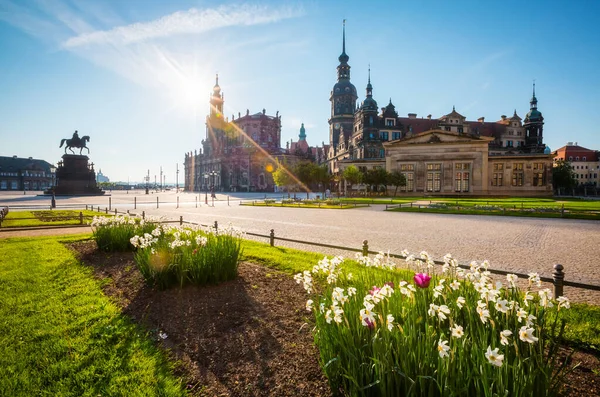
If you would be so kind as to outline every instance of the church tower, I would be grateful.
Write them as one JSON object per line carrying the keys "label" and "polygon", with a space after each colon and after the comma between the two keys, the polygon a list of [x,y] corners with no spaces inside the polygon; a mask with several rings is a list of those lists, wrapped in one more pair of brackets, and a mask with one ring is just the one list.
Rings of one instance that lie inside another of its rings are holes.
{"label": "church tower", "polygon": [[541,112],[538,111],[537,106],[537,99],[535,95],[535,82],[533,85],[533,95],[530,102],[530,110],[527,114],[524,121],[523,126],[525,129],[526,140],[525,142],[526,150],[532,153],[544,151],[543,136],[543,129],[544,119]]}
{"label": "church tower", "polygon": [[222,92],[221,94],[221,89],[218,82],[218,73],[216,76],[216,83],[213,88],[213,92],[210,101],[210,116],[208,117],[214,118],[212,117],[223,118],[223,106],[224,100]]}
{"label": "church tower", "polygon": [[340,63],[337,67],[337,81],[332,90],[330,95],[331,109],[331,117],[329,120],[330,142],[335,151],[336,150],[340,139],[340,134],[346,140],[352,135],[354,114],[356,108],[357,94],[356,88],[350,81],[350,67],[348,63],[349,57],[345,51],[345,19],[343,22],[343,35],[342,52],[338,59]]}

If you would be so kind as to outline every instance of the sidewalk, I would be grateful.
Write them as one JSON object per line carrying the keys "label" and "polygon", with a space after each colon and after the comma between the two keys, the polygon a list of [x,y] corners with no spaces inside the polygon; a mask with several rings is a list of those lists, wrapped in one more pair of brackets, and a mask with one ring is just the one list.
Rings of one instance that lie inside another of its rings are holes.
{"label": "sidewalk", "polygon": [[89,226],[80,226],[78,227],[68,227],[46,228],[36,228],[12,230],[7,228],[0,229],[0,239],[6,238],[21,237],[51,236],[54,235],[70,235],[79,234],[92,233],[92,228]]}

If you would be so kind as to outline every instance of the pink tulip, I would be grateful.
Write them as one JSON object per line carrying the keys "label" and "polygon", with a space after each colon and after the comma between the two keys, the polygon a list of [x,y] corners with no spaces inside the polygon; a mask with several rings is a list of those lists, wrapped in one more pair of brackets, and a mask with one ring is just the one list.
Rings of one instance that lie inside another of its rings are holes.
{"label": "pink tulip", "polygon": [[424,273],[416,273],[414,277],[414,281],[417,286],[421,288],[427,288],[429,285],[432,277]]}

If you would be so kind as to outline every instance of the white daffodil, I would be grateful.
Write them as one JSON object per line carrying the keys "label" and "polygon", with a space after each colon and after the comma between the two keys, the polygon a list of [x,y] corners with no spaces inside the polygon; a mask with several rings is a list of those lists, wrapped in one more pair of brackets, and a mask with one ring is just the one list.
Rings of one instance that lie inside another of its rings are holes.
{"label": "white daffodil", "polygon": [[357,290],[356,289],[355,287],[349,287],[348,290],[348,296],[350,297],[355,295]]}
{"label": "white daffodil", "polygon": [[526,323],[527,327],[531,327],[534,323],[534,319],[535,320],[538,318],[531,314],[529,314],[527,318]]}
{"label": "white daffodil", "polygon": [[451,282],[450,284],[450,288],[455,291],[459,289],[460,287],[460,282],[456,281],[458,280],[453,280],[452,284]]}
{"label": "white daffodil", "polygon": [[492,351],[491,346],[488,346],[485,356],[488,359],[489,363],[498,367],[501,367],[503,362],[504,356],[505,355],[499,354],[499,350],[500,349],[496,348]]}
{"label": "white daffodil", "polygon": [[528,313],[522,308],[519,308],[516,313],[518,320],[519,323],[522,322],[523,319],[527,318]]}
{"label": "white daffodil", "polygon": [[514,274],[508,274],[507,273],[506,278],[508,282],[510,287],[515,288],[516,286],[516,284],[515,284],[518,279],[518,277]]}
{"label": "white daffodil", "polygon": [[342,322],[342,314],[345,312],[340,307],[336,306],[332,306],[332,308],[334,316],[333,320],[338,324]]}
{"label": "white daffodil", "polygon": [[495,305],[496,310],[503,313],[507,313],[509,309],[508,305],[508,301],[506,300],[498,299]]}
{"label": "white daffodil", "polygon": [[520,328],[519,333],[519,337],[522,341],[530,343],[534,343],[538,341],[537,337],[533,336],[534,329],[533,328],[529,328],[526,326],[524,326]]}
{"label": "white daffodil", "polygon": [[375,320],[375,313],[371,312],[370,310],[365,308],[360,310],[360,318],[363,326],[370,326],[370,324],[374,324]]}
{"label": "white daffodil", "polygon": [[313,310],[313,305],[314,303],[312,299],[308,299],[310,300],[307,300],[306,305],[306,310],[310,312],[311,311]]}
{"label": "white daffodil", "polygon": [[553,305],[551,301],[552,297],[552,293],[550,289],[547,288],[539,291],[538,292],[540,299],[540,305],[545,308],[549,308],[553,307]]}
{"label": "white daffodil", "polygon": [[437,309],[437,314],[440,320],[442,321],[446,319],[447,317],[448,316],[445,316],[450,314],[450,310],[447,305],[440,305]]}
{"label": "white daffodil", "polygon": [[530,291],[527,291],[524,296],[524,303],[527,308],[529,305],[529,301],[533,301],[534,299],[534,298],[530,293]]}
{"label": "white daffodil", "polygon": [[570,307],[570,302],[568,298],[564,296],[561,296],[557,298],[557,300],[559,309],[562,308],[569,309]]}
{"label": "white daffodil", "polygon": [[432,317],[436,315],[438,311],[439,308],[440,307],[434,304],[432,302],[428,311],[428,315]]}
{"label": "white daffodil", "polygon": [[512,331],[508,330],[502,330],[500,334],[501,338],[501,342],[500,343],[505,346],[509,344],[508,336],[509,338],[512,334]]}
{"label": "white daffodil", "polygon": [[394,318],[392,314],[388,314],[386,318],[386,324],[389,331],[392,331],[393,328]]}
{"label": "white daffodil", "polygon": [[528,277],[529,283],[529,285],[535,284],[537,287],[541,287],[541,281],[540,277],[538,273],[533,272],[528,274],[529,278]]}
{"label": "white daffodil", "polygon": [[484,325],[490,317],[490,314],[488,309],[486,309],[478,307],[477,310],[478,313],[481,321]]}
{"label": "white daffodil", "polygon": [[456,301],[456,303],[460,310],[466,303],[466,299],[464,297],[460,296],[459,296]]}
{"label": "white daffodil", "polygon": [[441,358],[448,357],[449,355],[448,350],[449,352],[450,348],[448,344],[448,341],[445,341],[440,338],[438,342],[438,352]]}
{"label": "white daffodil", "polygon": [[327,323],[330,324],[333,319],[332,314],[332,310],[328,309],[326,312],[325,317]]}
{"label": "white daffodil", "polygon": [[465,335],[464,334],[463,327],[455,324],[451,329],[452,333],[451,332],[452,337],[459,338],[460,338]]}

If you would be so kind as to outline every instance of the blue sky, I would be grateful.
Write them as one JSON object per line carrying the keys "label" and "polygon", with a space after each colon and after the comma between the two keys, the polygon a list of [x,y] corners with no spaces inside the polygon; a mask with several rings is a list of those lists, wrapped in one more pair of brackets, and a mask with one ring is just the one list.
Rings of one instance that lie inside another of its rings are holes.
{"label": "blue sky", "polygon": [[453,106],[471,121],[483,116],[489,122],[516,111],[522,118],[528,112],[534,78],[539,109],[545,117],[544,142],[554,150],[571,140],[591,149],[600,149],[599,129],[595,121],[600,101],[600,25],[600,1],[551,2],[425,1],[269,1],[243,2],[130,0],[126,1],[56,0],[0,0],[0,155],[41,158],[56,164],[64,152],[57,145],[76,130],[82,135],[91,135],[90,158],[112,181],[141,181],[149,169],[153,177],[162,165],[168,182],[175,183],[177,162],[182,183],[184,153],[201,147],[209,97],[217,71],[225,99],[225,115],[261,111],[282,116],[282,148],[289,139],[297,140],[301,122],[305,123],[308,143],[315,146],[328,141],[329,95],[336,78],[343,18],[347,20],[347,49],[353,82],[363,100],[369,63],[374,97],[382,107],[391,99],[399,113],[438,117],[450,112]]}

